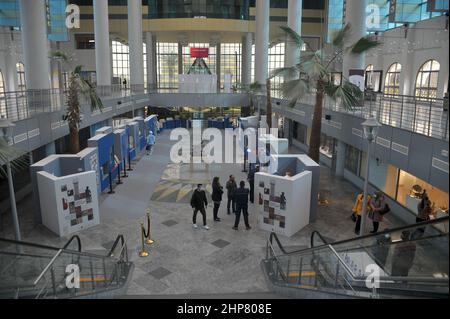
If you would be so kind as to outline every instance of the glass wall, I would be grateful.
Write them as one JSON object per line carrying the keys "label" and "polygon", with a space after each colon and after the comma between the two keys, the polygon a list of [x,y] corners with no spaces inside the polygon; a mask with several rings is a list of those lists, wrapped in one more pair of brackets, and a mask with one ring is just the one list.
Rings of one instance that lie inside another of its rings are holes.
{"label": "glass wall", "polygon": [[227,73],[232,75],[232,85],[237,83],[241,83],[242,48],[242,43],[222,43],[221,46],[221,61],[220,59],[221,67],[220,65],[221,70],[220,79],[221,86],[223,89],[224,81],[224,77]]}
{"label": "glass wall", "polygon": [[129,88],[130,77],[129,54],[129,47],[117,41],[112,41],[112,47],[113,69],[113,77],[120,78],[120,84],[126,79]]}
{"label": "glass wall", "polygon": [[178,73],[179,75],[178,66],[178,43],[167,43],[157,42],[157,81],[159,89],[168,91],[178,89]]}
{"label": "glass wall", "polygon": [[196,58],[191,58],[190,53],[190,48],[209,48],[209,56],[203,59],[208,67],[212,74],[216,74],[217,56],[217,50],[215,46],[210,47],[209,43],[190,43],[188,46],[184,46],[182,50],[182,62],[183,74],[187,74],[190,68],[193,64]]}
{"label": "glass wall", "polygon": [[437,98],[438,80],[439,79],[440,63],[435,60],[430,60],[424,63],[417,74],[415,90],[415,96],[421,98],[427,99],[432,98],[432,99]]}
{"label": "glass wall", "polygon": [[192,0],[188,1],[182,0],[148,0],[149,19],[156,19],[179,18],[215,18],[224,19],[249,20],[249,0]]}
{"label": "glass wall", "polygon": [[399,95],[400,93],[400,79],[402,67],[400,63],[395,63],[390,66],[390,67],[387,72],[385,79],[385,83],[384,92],[386,94]]}

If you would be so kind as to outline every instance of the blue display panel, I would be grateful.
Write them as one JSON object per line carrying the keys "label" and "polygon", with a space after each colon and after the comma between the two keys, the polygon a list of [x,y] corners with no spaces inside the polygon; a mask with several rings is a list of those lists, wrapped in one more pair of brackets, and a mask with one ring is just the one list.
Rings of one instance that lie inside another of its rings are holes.
{"label": "blue display panel", "polygon": [[49,40],[54,41],[69,41],[69,35],[68,30],[66,26],[66,12],[65,12],[67,5],[67,0],[48,0],[48,10],[47,8],[48,15],[48,19],[49,29],[48,36]]}
{"label": "blue display panel", "polygon": [[[66,21],[66,13],[65,11],[68,4],[66,0],[46,0],[47,8],[48,39],[52,41],[69,41],[69,34],[65,23]],[[21,25],[20,20],[20,9],[19,0],[0,0],[0,26],[4,26],[20,28]]]}
{"label": "blue display panel", "polygon": [[91,147],[97,147],[98,151],[98,159],[100,171],[100,183],[102,192],[107,189],[110,185],[110,174],[113,181],[117,176],[119,172],[119,166],[115,164],[114,155],[114,136],[111,132],[110,134],[106,134],[98,135],[88,140],[88,145]]}
{"label": "blue display panel", "polygon": [[19,1],[17,0],[0,0],[0,26],[20,27],[20,14]]}

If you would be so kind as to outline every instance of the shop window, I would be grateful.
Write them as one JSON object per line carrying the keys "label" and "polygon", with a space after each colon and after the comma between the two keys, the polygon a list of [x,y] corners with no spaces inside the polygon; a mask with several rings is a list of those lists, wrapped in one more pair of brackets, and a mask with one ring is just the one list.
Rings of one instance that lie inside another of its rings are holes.
{"label": "shop window", "polygon": [[5,84],[2,71],[0,69],[0,118],[3,117],[7,117],[6,108],[6,97],[5,92],[6,94],[5,85]]}
{"label": "shop window", "polygon": [[387,72],[385,79],[385,83],[384,92],[385,94],[396,95],[400,95],[400,78],[402,67],[400,63],[395,63],[390,66],[390,67]]}
{"label": "shop window", "polygon": [[321,141],[320,152],[324,155],[329,158],[331,158],[333,157],[334,147],[334,138],[328,136],[324,134],[321,134]]}
{"label": "shop window", "polygon": [[347,145],[346,150],[345,165],[345,169],[346,169],[356,175],[358,175],[359,171],[359,167],[361,154],[360,150],[351,146],[352,145]]}
{"label": "shop window", "polygon": [[381,86],[381,81],[382,71],[375,71],[373,65],[368,65],[365,71],[365,85],[366,89],[372,90],[375,92],[380,92]]}
{"label": "shop window", "polygon": [[21,92],[25,92],[26,90],[26,83],[25,72],[25,68],[23,63],[20,62],[16,64],[16,68],[18,80],[18,91]]}
{"label": "shop window", "polygon": [[402,170],[401,169],[399,176],[398,190],[397,197],[397,201],[407,208],[417,214],[417,205],[420,199],[418,198],[420,193],[424,190],[427,192],[431,202],[432,202],[434,212],[438,212],[441,210],[448,211],[449,199],[449,194]]}
{"label": "shop window", "polygon": [[[377,158],[371,157],[370,162],[370,173],[369,182],[390,197],[394,199],[396,198],[397,185],[398,173],[399,170],[395,166],[387,164],[383,162]],[[364,179],[365,170],[367,163],[367,153],[364,152],[361,159],[360,173],[360,177]]]}
{"label": "shop window", "polygon": [[437,98],[438,81],[440,68],[440,63],[435,60],[430,60],[423,64],[419,71],[417,75],[415,89],[415,96],[422,99],[433,99]]}
{"label": "shop window", "polygon": [[306,145],[307,143],[307,134],[308,136],[307,130],[307,126],[306,126],[295,121],[293,121],[293,138],[300,142],[301,143]]}

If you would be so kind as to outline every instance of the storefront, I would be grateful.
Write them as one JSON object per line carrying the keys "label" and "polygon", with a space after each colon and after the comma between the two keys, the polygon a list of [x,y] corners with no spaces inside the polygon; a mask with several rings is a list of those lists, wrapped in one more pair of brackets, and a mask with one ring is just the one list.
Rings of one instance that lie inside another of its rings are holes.
{"label": "storefront", "polygon": [[[409,173],[389,164],[383,162],[377,158],[370,158],[370,174],[369,181],[372,185],[385,193],[390,198],[404,207],[413,214],[417,214],[417,206],[420,200],[420,196],[425,189],[432,203],[433,212],[435,215],[442,216],[442,214],[448,214],[449,200],[449,194],[414,176]],[[367,154],[347,144],[346,153],[345,168],[347,172],[364,181],[364,169],[367,163]]]}

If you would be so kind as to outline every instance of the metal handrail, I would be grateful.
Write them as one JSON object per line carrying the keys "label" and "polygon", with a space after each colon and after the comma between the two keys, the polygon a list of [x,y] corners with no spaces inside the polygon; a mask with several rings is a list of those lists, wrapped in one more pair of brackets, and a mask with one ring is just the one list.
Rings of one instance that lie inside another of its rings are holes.
{"label": "metal handrail", "polygon": [[79,236],[78,235],[74,235],[74,236],[70,238],[68,242],[64,245],[62,249],[65,250],[66,250],[68,246],[73,242],[71,241],[77,240],[78,247],[78,251],[81,252],[82,248],[81,244],[81,240]]}

